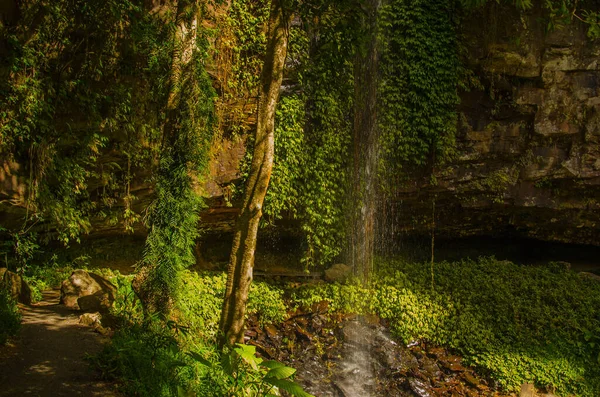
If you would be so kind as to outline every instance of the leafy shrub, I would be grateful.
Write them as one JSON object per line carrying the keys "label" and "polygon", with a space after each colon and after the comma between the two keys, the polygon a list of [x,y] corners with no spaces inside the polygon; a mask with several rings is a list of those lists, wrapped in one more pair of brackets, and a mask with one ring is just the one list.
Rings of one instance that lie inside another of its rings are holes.
{"label": "leafy shrub", "polygon": [[368,288],[357,283],[324,285],[300,288],[291,295],[298,304],[307,305],[323,300],[329,301],[331,310],[375,313],[389,321],[392,331],[405,342],[420,339],[455,349],[464,356],[467,362],[475,365],[495,379],[507,390],[517,390],[522,383],[533,381],[539,386],[554,389],[560,395],[600,396],[600,284],[557,266],[541,267],[528,267],[489,258],[481,258],[477,261],[465,260],[460,262],[436,264],[436,284],[432,290],[429,264],[395,262],[380,265],[381,269]]}
{"label": "leafy shrub", "polygon": [[115,270],[107,268],[89,270],[105,278],[117,287],[116,297],[112,307],[111,312],[120,323],[121,327],[140,323],[143,319],[143,308],[141,303],[134,291],[132,287],[132,281],[135,275],[122,275],[119,270]]}
{"label": "leafy shrub", "polygon": [[48,263],[44,265],[33,265],[29,267],[23,277],[30,287],[32,294],[32,302],[39,302],[42,298],[42,292],[49,289],[60,287],[61,283],[68,278],[75,269],[71,263],[65,264],[60,264],[56,262],[55,257]]}
{"label": "leafy shrub", "polygon": [[4,344],[9,336],[15,335],[20,327],[21,315],[18,309],[16,301],[11,297],[7,290],[0,287],[0,345]]}
{"label": "leafy shrub", "polygon": [[256,346],[237,344],[233,349],[220,355],[220,360],[216,355],[208,356],[212,359],[207,359],[203,355],[193,352],[189,354],[196,362],[206,366],[209,371],[204,376],[196,393],[203,396],[254,396],[258,397],[277,395],[279,389],[284,390],[292,396],[297,397],[314,397],[303,390],[301,386],[291,379],[297,370],[272,360],[264,360],[256,356]]}
{"label": "leafy shrub", "polygon": [[106,378],[119,380],[124,393],[130,395],[159,397],[177,395],[179,389],[185,386],[191,378],[184,368],[185,355],[181,352],[176,337],[176,327],[168,326],[173,324],[153,319],[147,322],[133,325],[121,329],[113,337],[111,343],[95,359],[96,364]]}

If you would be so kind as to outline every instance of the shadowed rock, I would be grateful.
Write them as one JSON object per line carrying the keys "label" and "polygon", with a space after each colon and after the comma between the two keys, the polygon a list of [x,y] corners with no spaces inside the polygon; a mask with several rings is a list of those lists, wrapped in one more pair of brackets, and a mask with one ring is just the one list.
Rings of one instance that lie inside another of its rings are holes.
{"label": "shadowed rock", "polygon": [[60,302],[71,309],[89,311],[108,311],[115,299],[117,288],[110,282],[99,275],[79,269],[73,272],[69,278],[63,282],[61,287]]}

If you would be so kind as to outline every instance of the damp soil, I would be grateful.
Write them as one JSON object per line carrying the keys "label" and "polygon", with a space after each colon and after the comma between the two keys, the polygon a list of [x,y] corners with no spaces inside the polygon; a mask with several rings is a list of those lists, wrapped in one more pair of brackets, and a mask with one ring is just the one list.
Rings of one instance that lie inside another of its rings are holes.
{"label": "damp soil", "polygon": [[78,315],[59,303],[59,290],[45,291],[41,302],[30,306],[20,306],[23,316],[21,328],[17,336],[6,345],[0,347],[0,396],[119,396],[115,389],[115,385],[101,380],[98,373],[94,372],[85,357],[99,353],[108,339],[97,333],[90,327],[80,325]]}

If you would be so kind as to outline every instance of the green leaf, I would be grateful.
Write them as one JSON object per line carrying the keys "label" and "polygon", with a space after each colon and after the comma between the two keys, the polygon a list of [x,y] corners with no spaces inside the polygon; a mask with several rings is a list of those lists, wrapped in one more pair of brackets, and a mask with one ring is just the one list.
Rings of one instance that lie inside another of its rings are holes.
{"label": "green leaf", "polygon": [[296,369],[282,365],[282,366],[271,369],[267,374],[266,377],[269,378],[284,379],[288,378],[293,375],[296,371]]}
{"label": "green leaf", "polygon": [[290,394],[295,397],[316,397],[304,391],[302,387],[298,384],[289,380],[272,378],[264,378],[265,382],[280,389],[284,390]]}
{"label": "green leaf", "polygon": [[232,358],[230,354],[224,354],[221,359],[221,364],[224,371],[227,375],[232,375],[233,373],[233,369]]}
{"label": "green leaf", "polygon": [[266,360],[261,363],[261,366],[271,369],[280,367],[284,366],[283,364],[277,361],[273,360]]}
{"label": "green leaf", "polygon": [[213,366],[213,363],[212,363],[199,354],[195,352],[186,353],[196,361],[206,366],[211,367]]}
{"label": "green leaf", "polygon": [[237,344],[235,345],[237,346],[234,350],[241,358],[255,370],[258,370],[258,365],[262,363],[262,358],[256,357],[255,353],[256,351],[256,347],[251,345]]}

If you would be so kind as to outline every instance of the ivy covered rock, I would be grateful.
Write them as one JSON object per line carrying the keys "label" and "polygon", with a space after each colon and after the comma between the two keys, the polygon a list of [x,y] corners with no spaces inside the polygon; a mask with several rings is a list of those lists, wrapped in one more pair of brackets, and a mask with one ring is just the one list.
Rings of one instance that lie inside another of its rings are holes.
{"label": "ivy covered rock", "polygon": [[98,311],[103,312],[108,311],[114,301],[116,296],[117,288],[110,282],[99,275],[79,269],[74,271],[68,279],[64,281],[61,286],[60,303],[72,309],[94,312]]}

